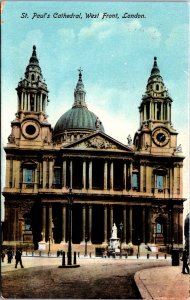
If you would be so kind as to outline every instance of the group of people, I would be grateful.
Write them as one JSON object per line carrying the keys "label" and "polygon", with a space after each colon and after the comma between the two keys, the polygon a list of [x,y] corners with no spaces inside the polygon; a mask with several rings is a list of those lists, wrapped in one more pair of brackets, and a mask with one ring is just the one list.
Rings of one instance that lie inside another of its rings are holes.
{"label": "group of people", "polygon": [[[185,274],[189,274],[189,255],[187,250],[185,248],[183,251],[182,257],[181,259],[183,263],[182,268],[182,273]],[[21,268],[25,268],[24,267],[22,263],[22,251],[19,249],[16,250],[15,259],[15,268],[17,268],[17,265],[20,263]],[[10,249],[8,249],[6,253],[7,255],[7,262],[10,263],[11,263],[14,255],[13,251]],[[5,253],[3,250],[1,253],[1,261],[4,262],[5,257]],[[58,251],[57,254],[58,257],[61,253],[61,251]],[[107,255],[107,253],[104,253],[104,255]]]}
{"label": "group of people", "polygon": [[[17,265],[20,263],[21,268],[25,268],[24,267],[22,263],[22,251],[19,249],[16,250],[15,259],[15,268],[17,268]],[[7,261],[10,265],[14,256],[14,254],[12,250],[10,249],[9,248],[6,252],[7,256]],[[4,262],[5,257],[5,253],[3,250],[1,253],[1,261]]]}

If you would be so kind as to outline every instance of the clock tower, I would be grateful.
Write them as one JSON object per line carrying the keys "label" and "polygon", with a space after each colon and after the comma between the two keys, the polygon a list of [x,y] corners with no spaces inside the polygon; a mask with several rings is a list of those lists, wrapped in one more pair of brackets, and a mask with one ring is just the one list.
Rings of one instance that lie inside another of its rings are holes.
{"label": "clock tower", "polygon": [[172,100],[165,86],[157,64],[157,59],[158,58],[154,57],[154,63],[151,72],[150,76],[147,83],[145,95],[143,95],[141,103],[139,108],[140,116],[140,127],[134,138],[134,142],[136,150],[142,153],[153,154],[158,155],[162,154],[171,155],[175,153],[177,145],[177,134],[178,134],[172,125],[171,118],[171,112]]}
{"label": "clock tower", "polygon": [[36,46],[33,46],[33,52],[28,64],[24,75],[24,79],[21,78],[16,89],[17,93],[18,108],[16,114],[16,119],[11,122],[12,131],[8,139],[8,143],[9,147],[23,148],[43,148],[51,143],[51,138],[52,132],[51,125],[47,122],[46,108],[49,101],[48,96],[48,91],[47,86],[40,67],[36,52]]}

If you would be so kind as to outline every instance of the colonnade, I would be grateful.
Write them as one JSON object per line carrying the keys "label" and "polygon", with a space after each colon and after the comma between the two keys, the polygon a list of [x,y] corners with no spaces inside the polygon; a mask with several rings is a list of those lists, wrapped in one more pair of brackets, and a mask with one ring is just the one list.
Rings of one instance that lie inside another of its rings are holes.
{"label": "colonnade", "polygon": [[[42,110],[45,114],[45,110],[47,105],[47,95],[44,93],[37,94],[35,91],[32,97],[32,93],[29,93],[22,91],[20,95],[18,95],[18,111],[21,110],[27,111],[42,112]],[[30,101],[33,100],[33,103]]]}
{"label": "colonnade", "polygon": [[[149,193],[149,195],[153,193],[158,193],[155,184],[155,180],[156,172],[149,163],[141,161],[139,169],[134,169],[133,161],[129,159],[122,160],[122,166],[118,174],[114,172],[117,167],[118,159],[101,159],[102,162],[101,173],[93,174],[93,168],[99,169],[98,168],[99,159],[87,158],[89,159],[81,159],[81,171],[77,168],[77,177],[74,173],[74,167],[75,161],[71,158],[67,160],[63,158],[62,166],[59,166],[60,174],[60,181],[58,185],[54,184],[54,174],[55,162],[53,157],[46,157],[44,156],[42,161],[31,166],[28,164],[21,164],[22,161],[11,158],[6,160],[6,187],[12,187],[19,188],[21,187],[26,188],[23,180],[23,169],[32,168],[33,172],[33,178],[32,183],[36,190],[38,188],[48,189],[53,187],[56,188],[64,188],[71,187],[74,189],[80,189],[83,191],[96,189],[113,191],[118,190],[129,191],[134,190],[134,192]],[[164,178],[163,181],[163,193],[159,192],[159,197],[163,194],[165,198],[172,198],[176,195],[178,197],[182,195],[183,169],[182,163],[174,163],[172,167],[163,173]],[[135,189],[132,184],[132,176],[135,171],[138,177],[138,185]],[[101,186],[93,186],[94,183],[99,175],[100,175],[102,182]],[[80,182],[79,186],[75,186],[76,180]],[[118,188],[117,181],[115,184],[115,176],[120,185]],[[75,183],[72,181],[75,176]]]}
{"label": "colonnade", "polygon": [[[155,102],[150,102],[152,101],[144,103],[142,109],[140,113],[140,119],[141,125],[143,121],[152,120],[158,120],[171,122],[171,104],[168,102],[165,103],[165,101]],[[159,119],[157,114],[159,111]]]}
{"label": "colonnade", "polygon": [[[137,234],[133,228],[135,220],[133,220],[133,206],[125,205],[116,205],[102,204],[103,208],[103,238],[102,243],[106,245],[111,236],[112,232],[112,227],[115,222],[114,217],[114,210],[117,210],[119,206],[122,210],[122,214],[121,221],[123,225],[122,236],[122,243],[132,243],[134,238],[133,234]],[[87,235],[88,239],[88,243],[92,243],[93,237],[93,232],[92,227],[96,227],[96,223],[99,220],[95,218],[93,220],[93,210],[96,204],[81,204],[81,214],[82,223],[77,225],[81,227],[81,243],[84,243]],[[42,206],[42,229],[41,229],[44,243],[50,239],[54,243],[53,230],[53,203],[43,203]],[[138,236],[141,238],[141,243],[149,242],[153,241],[153,229],[150,221],[151,219],[151,211],[148,207],[148,220],[146,220],[145,215],[145,207],[141,207],[141,212],[142,226],[141,231]],[[68,222],[67,217],[68,203],[60,203],[61,211],[61,242],[66,244],[68,235]],[[147,226],[148,223],[149,228],[148,235],[145,234]],[[119,231],[118,227],[118,237],[121,237]],[[72,223],[76,221],[73,219]]]}

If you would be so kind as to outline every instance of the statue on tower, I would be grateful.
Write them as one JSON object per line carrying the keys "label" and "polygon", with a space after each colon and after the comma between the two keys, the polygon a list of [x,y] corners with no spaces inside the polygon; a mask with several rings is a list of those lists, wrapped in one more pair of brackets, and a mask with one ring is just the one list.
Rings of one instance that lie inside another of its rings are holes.
{"label": "statue on tower", "polygon": [[101,122],[99,118],[97,117],[95,124],[97,132],[98,131],[99,131],[101,124]]}
{"label": "statue on tower", "polygon": [[128,144],[130,147],[132,144],[132,139],[130,133],[127,138]]}

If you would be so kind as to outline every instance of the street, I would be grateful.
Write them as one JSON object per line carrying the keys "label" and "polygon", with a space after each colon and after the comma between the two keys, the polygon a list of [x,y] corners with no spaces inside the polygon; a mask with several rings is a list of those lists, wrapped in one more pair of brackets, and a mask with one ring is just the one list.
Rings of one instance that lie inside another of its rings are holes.
{"label": "street", "polygon": [[134,281],[134,275],[138,270],[155,267],[171,265],[171,260],[160,258],[159,260],[154,258],[149,260],[142,258],[138,259],[134,258],[125,259],[99,258],[78,258],[77,262],[81,266],[78,268],[57,268],[61,265],[62,261],[61,257],[23,257],[23,260],[24,269],[21,269],[19,265],[17,269],[14,268],[14,260],[11,265],[6,262],[2,263],[2,296],[5,298],[32,298],[73,299],[98,299],[102,298],[107,299],[142,299]]}

